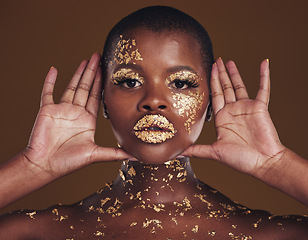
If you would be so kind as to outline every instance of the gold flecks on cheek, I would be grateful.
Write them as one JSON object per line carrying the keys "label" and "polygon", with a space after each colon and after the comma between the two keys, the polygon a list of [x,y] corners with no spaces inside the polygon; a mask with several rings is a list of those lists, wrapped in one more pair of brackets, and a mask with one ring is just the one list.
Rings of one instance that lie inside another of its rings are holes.
{"label": "gold flecks on cheek", "polygon": [[139,76],[139,74],[135,72],[131,69],[127,68],[121,68],[121,69],[117,71],[111,75],[111,80],[113,84],[117,85],[122,82],[122,81],[126,79],[130,79],[135,80],[141,83],[142,84],[144,84],[144,78]]}
{"label": "gold flecks on cheek", "polygon": [[208,231],[208,235],[212,237],[214,237],[216,235],[216,231],[214,230],[210,231]]}
{"label": "gold flecks on cheek", "polygon": [[142,61],[143,59],[141,56],[141,55],[136,47],[136,40],[132,39],[123,39],[123,37],[124,36],[120,35],[120,39],[119,42],[118,42],[115,50],[113,62],[117,63],[118,64],[127,64],[131,62],[134,64],[137,64],[133,61]]}
{"label": "gold flecks on cheek", "polygon": [[177,108],[178,112],[181,117],[186,117],[187,119],[184,124],[185,129],[190,133],[191,133],[191,125],[193,125],[197,116],[197,110],[201,110],[203,103],[204,96],[204,92],[201,93],[198,91],[195,93],[188,91],[188,94],[180,93],[174,93],[173,95],[173,99],[175,102],[173,103],[173,107]]}

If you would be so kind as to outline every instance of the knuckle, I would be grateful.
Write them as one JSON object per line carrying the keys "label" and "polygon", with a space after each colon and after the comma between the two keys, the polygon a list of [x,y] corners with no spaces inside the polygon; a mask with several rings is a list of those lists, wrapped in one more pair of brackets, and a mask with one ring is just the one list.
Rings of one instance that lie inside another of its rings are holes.
{"label": "knuckle", "polygon": [[100,100],[101,98],[101,94],[93,93],[91,93],[90,97],[94,98],[95,99]]}
{"label": "knuckle", "polygon": [[223,94],[219,92],[212,92],[212,98],[219,97],[217,96],[222,96]]}
{"label": "knuckle", "polygon": [[235,85],[234,88],[236,90],[241,90],[241,89],[245,90],[246,89],[245,86],[238,84],[239,85]]}
{"label": "knuckle", "polygon": [[90,86],[89,84],[83,82],[79,84],[78,88],[86,91],[89,91],[91,87]]}
{"label": "knuckle", "polygon": [[67,90],[74,91],[76,91],[77,87],[76,89],[76,86],[70,85],[67,87]]}
{"label": "knuckle", "polygon": [[227,84],[223,84],[222,87],[222,89],[225,90],[233,89],[233,87],[231,85],[226,83]]}

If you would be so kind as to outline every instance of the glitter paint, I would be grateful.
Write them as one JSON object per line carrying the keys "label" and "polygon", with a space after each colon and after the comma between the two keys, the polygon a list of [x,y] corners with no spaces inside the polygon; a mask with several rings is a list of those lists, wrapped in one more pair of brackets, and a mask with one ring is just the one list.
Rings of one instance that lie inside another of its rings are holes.
{"label": "glitter paint", "polygon": [[141,139],[141,141],[148,143],[155,143],[153,144],[165,142],[168,139],[170,139],[174,137],[176,132],[172,123],[170,123],[164,116],[157,114],[159,115],[146,115],[139,120],[136,124],[133,129],[137,138]]}
{"label": "glitter paint", "polygon": [[185,123],[184,124],[186,130],[190,133],[191,133],[191,125],[193,125],[197,116],[197,110],[201,110],[203,104],[204,94],[205,93],[200,93],[199,91],[195,93],[188,91],[188,94],[180,93],[174,93],[172,97],[175,102],[172,106],[178,109],[178,112],[181,117],[187,117],[187,119]]}
{"label": "glitter paint", "polygon": [[198,74],[194,73],[190,71],[181,71],[172,74],[166,79],[166,83],[169,85],[174,81],[176,80],[187,81],[193,85],[198,84],[201,79]]}
{"label": "glitter paint", "polygon": [[113,84],[117,85],[122,81],[125,79],[131,79],[139,81],[142,84],[144,84],[144,78],[139,76],[139,74],[135,72],[131,69],[127,68],[121,68],[121,69],[117,71],[113,74],[111,76],[111,80]]}
{"label": "glitter paint", "polygon": [[[136,46],[136,41],[133,39],[123,39],[123,37],[124,36],[120,35],[120,39],[116,47],[113,61],[117,63],[118,64],[127,64],[131,62],[132,61],[141,61],[143,60],[140,53],[139,53],[138,49],[133,50]],[[135,64],[135,62],[132,63]]]}

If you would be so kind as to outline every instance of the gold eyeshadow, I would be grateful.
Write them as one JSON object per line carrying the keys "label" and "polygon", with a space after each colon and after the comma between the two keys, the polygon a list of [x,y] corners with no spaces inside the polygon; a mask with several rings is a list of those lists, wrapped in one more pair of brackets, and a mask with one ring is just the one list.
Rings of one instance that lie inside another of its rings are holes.
{"label": "gold eyeshadow", "polygon": [[139,81],[142,85],[144,82],[144,78],[139,76],[139,74],[135,72],[131,69],[127,68],[121,68],[121,69],[117,71],[113,74],[112,73],[111,79],[112,83],[116,84],[117,85],[124,81],[126,79],[133,79]]}
{"label": "gold eyeshadow", "polygon": [[184,70],[182,71],[181,71],[171,74],[166,80],[167,85],[170,85],[173,81],[177,80],[184,81],[191,83],[194,86],[198,84],[201,80],[201,79],[198,74],[195,73],[190,71]]}
{"label": "gold eyeshadow", "polygon": [[113,62],[117,63],[118,64],[127,64],[131,62],[136,65],[135,61],[142,61],[143,59],[141,56],[141,55],[136,47],[136,40],[134,39],[123,39],[123,35],[120,35],[120,39],[116,46]]}

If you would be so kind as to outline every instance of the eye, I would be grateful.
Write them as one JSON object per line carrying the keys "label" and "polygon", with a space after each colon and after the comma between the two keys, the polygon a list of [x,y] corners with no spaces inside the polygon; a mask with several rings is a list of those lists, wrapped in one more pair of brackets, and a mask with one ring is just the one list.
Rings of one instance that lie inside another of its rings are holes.
{"label": "eye", "polygon": [[180,89],[184,89],[188,87],[186,83],[183,81],[179,80],[175,80],[173,83],[174,87]]}
{"label": "eye", "polygon": [[140,82],[136,79],[132,79],[129,78],[125,79],[122,80],[116,82],[118,83],[115,85],[120,85],[126,88],[136,88],[142,85],[141,82]]}
{"label": "eye", "polygon": [[195,88],[198,87],[198,84],[194,82],[192,82],[188,80],[181,80],[177,79],[172,82],[171,82],[169,86],[172,88],[179,89]]}

